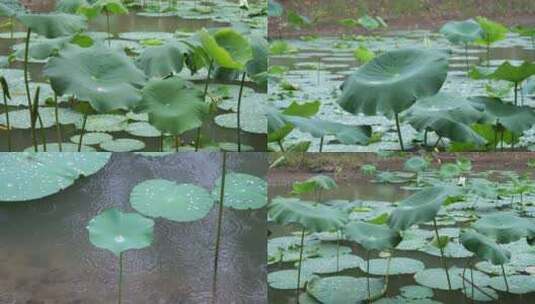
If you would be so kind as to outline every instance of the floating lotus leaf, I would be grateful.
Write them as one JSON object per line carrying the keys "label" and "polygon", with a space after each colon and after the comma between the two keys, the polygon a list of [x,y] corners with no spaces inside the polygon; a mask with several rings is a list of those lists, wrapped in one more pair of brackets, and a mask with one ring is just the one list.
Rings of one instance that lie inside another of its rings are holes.
{"label": "floating lotus leaf", "polygon": [[372,130],[370,126],[352,126],[343,124],[314,118],[310,118],[295,116],[284,115],[283,118],[286,122],[303,132],[311,134],[313,137],[320,138],[329,135],[333,135],[344,144],[368,144],[371,136]]}
{"label": "floating lotus leaf", "polygon": [[105,151],[116,152],[129,152],[143,150],[145,146],[144,142],[135,139],[125,138],[116,138],[118,139],[113,139],[100,143],[100,148]]}
{"label": "floating lotus leaf", "polygon": [[[31,128],[31,123],[29,115],[27,109],[20,110],[10,111],[10,124],[11,128],[18,129],[27,129]],[[58,111],[59,119],[59,123],[64,125],[77,123],[83,118],[79,113],[67,108],[59,108]],[[43,128],[48,128],[56,125],[55,114],[54,108],[50,107],[42,107],[38,109],[41,120],[43,124]],[[5,115],[0,115],[0,124],[6,124]],[[36,123],[36,129],[41,127],[40,123]]]}
{"label": "floating lotus leaf", "polygon": [[89,233],[89,238],[92,244],[97,247],[109,250],[118,256],[123,252],[132,249],[139,249],[147,247],[151,245],[153,238],[153,231],[154,221],[150,219],[145,218],[138,214],[134,213],[122,213],[116,208],[112,208],[104,211],[92,219],[87,226]]}
{"label": "floating lotus leaf", "polygon": [[303,261],[302,266],[302,271],[306,273],[326,274],[330,273],[334,273],[345,270],[358,268],[363,261],[360,257],[354,255],[348,254],[343,254],[338,257],[328,257],[310,258]]}
{"label": "floating lotus leaf", "polygon": [[441,177],[446,178],[450,178],[459,176],[462,172],[458,165],[457,164],[449,163],[445,163],[447,164],[442,164],[439,170],[439,173]]}
{"label": "floating lotus leaf", "polygon": [[[371,259],[369,262],[369,274],[376,275],[391,275],[412,274],[416,273],[425,269],[425,265],[421,261],[414,259],[402,257],[395,257],[390,259],[390,263],[387,259]],[[360,266],[362,271],[367,272],[367,267],[366,262],[363,261]]]}
{"label": "floating lotus leaf", "polygon": [[296,194],[300,194],[312,192],[316,190],[331,190],[336,188],[337,186],[336,182],[331,177],[324,175],[316,175],[304,181],[300,182],[294,182],[292,187],[293,191],[292,192]]}
{"label": "floating lotus leaf", "polygon": [[448,64],[448,59],[445,53],[441,51],[420,49],[401,49],[387,52],[375,58],[362,66],[344,81],[342,95],[338,102],[344,110],[354,114],[361,113],[372,115],[381,113],[389,117],[410,107],[417,99],[436,94],[442,86],[447,76]]}
{"label": "floating lotus leaf", "polygon": [[[82,144],[87,145],[96,145],[106,141],[112,140],[113,139],[112,135],[106,133],[96,132],[94,133],[85,133],[82,140],[83,140]],[[70,141],[76,144],[79,143],[80,139],[80,135],[75,135],[70,138]]]}
{"label": "floating lotus leaf", "polygon": [[[508,286],[509,288],[509,292],[515,294],[526,294],[535,292],[535,276],[531,275],[512,275],[507,277]],[[496,276],[490,279],[490,286],[495,289],[504,292],[508,291],[503,278],[504,277]]]}
{"label": "floating lotus leaf", "polygon": [[162,217],[172,221],[183,222],[195,221],[203,218],[209,213],[213,206],[214,200],[208,191],[198,186],[191,184],[176,184],[175,182],[161,179],[154,179],[145,181],[135,186],[130,195],[130,202],[133,208],[144,215],[152,217]]}
{"label": "floating lotus leaf", "polygon": [[187,82],[178,77],[171,77],[161,80],[152,80],[142,89],[142,98],[139,109],[149,114],[149,122],[162,132],[178,135],[201,126],[205,117],[208,112],[208,104],[204,103],[200,92],[189,86]]}
{"label": "floating lotus leaf", "polygon": [[350,222],[344,229],[344,233],[347,239],[354,241],[361,245],[368,250],[380,250],[380,251],[394,248],[402,241],[399,232],[393,230],[384,225],[379,225],[362,222]]}
{"label": "floating lotus leaf", "polygon": [[456,44],[468,44],[473,42],[478,39],[482,38],[482,29],[480,25],[474,19],[469,19],[464,21],[451,21],[447,23],[440,29],[440,33],[442,33],[451,43]]}
{"label": "floating lotus leaf", "polygon": [[44,68],[44,74],[50,79],[52,87],[59,95],[74,95],[79,100],[88,101],[97,112],[106,112],[118,109],[128,109],[133,107],[141,100],[136,86],[143,84],[145,80],[142,72],[138,70],[124,52],[101,46],[96,45],[89,48],[70,47],[61,52],[58,57],[51,58]]}
{"label": "floating lotus leaf", "polygon": [[516,241],[528,235],[529,231],[533,228],[535,224],[525,219],[509,213],[497,213],[495,214],[487,215],[476,221],[472,226],[476,231],[495,240],[499,243],[508,243]]}
{"label": "floating lotus leaf", "polygon": [[407,299],[423,299],[432,298],[434,294],[432,289],[426,287],[415,285],[411,285],[407,286],[404,286],[400,288],[400,290],[401,296]]}
{"label": "floating lotus leaf", "polygon": [[[241,124],[240,129],[246,132],[257,134],[266,134],[266,120],[264,115],[259,113],[243,113],[243,111],[240,115],[241,120]],[[235,129],[237,126],[237,113],[229,113],[225,114],[222,114],[215,117],[214,122],[218,125],[225,128],[230,128]]]}
{"label": "floating lotus leaf", "polygon": [[306,229],[313,232],[318,232],[331,231],[339,229],[347,222],[348,215],[340,210],[334,209],[324,205],[312,203],[293,198],[287,198],[277,197],[272,200],[268,207],[269,215],[274,222],[281,224],[289,224],[294,223],[302,225]]}
{"label": "floating lotus leaf", "polygon": [[458,192],[456,188],[445,186],[436,186],[434,187],[426,188],[410,196],[399,203],[397,208],[393,210],[389,220],[389,227],[396,230],[405,230],[416,224],[421,224],[433,220],[444,203],[449,196],[453,196]]}
{"label": "floating lotus leaf", "polygon": [[[297,280],[298,274],[297,270],[283,270],[279,271],[270,272],[267,277],[267,280],[270,287],[276,289],[291,290],[295,290],[297,286]],[[312,277],[310,273],[302,272],[301,275],[299,287],[303,288],[309,279]]]}
{"label": "floating lotus leaf", "polygon": [[[472,288],[469,286],[465,289],[460,290],[465,294],[467,298],[472,299],[476,301],[483,302],[496,302],[496,301],[499,297],[498,293],[493,289],[488,287],[481,287],[482,292],[474,287],[472,294]],[[490,295],[491,297],[488,296]]]}
{"label": "floating lotus leaf", "polygon": [[415,156],[405,161],[404,165],[404,169],[409,171],[416,172],[420,172],[425,170],[428,166],[428,162],[423,157]]}
{"label": "floating lotus leaf", "polygon": [[478,145],[484,144],[485,140],[471,128],[471,125],[477,122],[483,115],[471,102],[463,97],[447,93],[440,92],[435,95],[429,97],[425,97],[417,101],[407,110],[402,114],[405,121],[418,130],[422,130],[430,129],[436,132],[440,136],[448,138],[454,141],[474,143]]}
{"label": "floating lotus leaf", "polygon": [[[86,145],[82,145],[80,149],[78,148],[78,144],[74,144],[66,142],[63,142],[61,146],[61,150],[58,143],[47,143],[46,146],[46,152],[79,152],[77,151],[84,152],[96,152],[96,149],[92,147]],[[32,145],[23,150],[23,152],[27,152],[30,153],[35,152],[35,147]],[[37,147],[37,152],[45,152],[44,145],[40,143]]]}
{"label": "floating lotus leaf", "polygon": [[153,126],[147,122],[142,121],[140,122],[129,123],[125,129],[125,131],[135,136],[144,137],[157,137],[161,136],[161,132]]}
{"label": "floating lotus leaf", "polygon": [[[306,292],[321,303],[336,304],[359,303],[367,299],[368,297],[367,290],[367,282],[366,278],[357,278],[349,276],[333,276],[335,277],[314,278],[309,281]],[[384,280],[372,278],[370,280],[371,298],[380,294],[384,287]]]}
{"label": "floating lotus leaf", "polygon": [[[87,116],[86,126],[85,130],[91,132],[117,132],[122,131],[126,128],[127,124],[127,119],[125,116],[113,114],[98,114],[96,115],[91,115]],[[77,128],[81,129],[82,120],[78,120]]]}
{"label": "floating lotus leaf", "polygon": [[24,14],[16,16],[18,20],[33,32],[37,33],[48,38],[55,38],[63,36],[70,36],[76,33],[80,32],[86,28],[86,21],[82,16],[60,13],[51,13],[47,14]]}
{"label": "floating lotus leaf", "polygon": [[[253,209],[258,209],[264,207],[267,203],[267,184],[265,180],[261,178],[252,175],[240,173],[228,173],[225,178],[224,199],[224,206],[240,210]],[[216,181],[212,196],[219,201],[220,193],[221,177]]]}
{"label": "floating lotus leaf", "polygon": [[0,153],[0,163],[2,163],[0,170],[0,201],[26,201],[41,198],[58,192],[72,185],[79,177],[92,175],[102,168],[108,161],[111,155],[110,153]]}
{"label": "floating lotus leaf", "polygon": [[[414,278],[418,284],[434,289],[449,290],[447,278],[446,278],[444,269],[440,268],[429,268],[419,272],[415,274]],[[454,267],[448,269],[449,275],[451,282],[451,289],[454,290],[461,289],[463,286],[463,281],[460,275],[464,274],[463,273],[463,269]],[[487,275],[483,273],[473,269],[473,273],[474,281],[480,287],[487,286],[490,284],[491,280]],[[470,280],[470,269],[465,274],[466,278]],[[503,276],[501,279],[503,280]]]}
{"label": "floating lotus leaf", "polygon": [[146,48],[136,60],[136,65],[149,77],[161,78],[173,74],[177,74],[182,70],[184,62],[184,49],[183,51],[177,43],[168,43],[164,45]]}
{"label": "floating lotus leaf", "polygon": [[243,70],[245,66],[253,57],[253,51],[249,42],[246,38],[237,32],[230,28],[218,29],[212,36],[204,29],[199,32],[201,42],[205,51],[219,66],[230,69]]}
{"label": "floating lotus leaf", "polygon": [[89,5],[88,4],[86,0],[59,0],[56,4],[55,11],[70,14],[76,14],[79,8],[85,6]]}
{"label": "floating lotus leaf", "polygon": [[520,65],[514,65],[509,62],[510,61],[506,61],[497,67],[499,68],[493,70],[489,70],[481,68],[475,68],[470,71],[470,76],[475,79],[487,79],[502,80],[511,82],[515,83],[519,83],[525,80],[531,76],[535,74],[535,63],[525,61]]}
{"label": "floating lotus leaf", "polygon": [[474,253],[479,257],[490,262],[495,265],[502,265],[509,262],[511,255],[509,251],[505,249],[500,247],[495,241],[487,237],[472,230],[465,230],[460,235],[460,241],[465,248]]}

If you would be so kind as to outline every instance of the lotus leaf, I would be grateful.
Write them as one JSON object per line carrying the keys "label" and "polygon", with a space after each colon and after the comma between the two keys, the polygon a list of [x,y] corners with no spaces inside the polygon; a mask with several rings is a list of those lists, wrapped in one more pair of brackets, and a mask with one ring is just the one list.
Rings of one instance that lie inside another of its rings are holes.
{"label": "lotus leaf", "polygon": [[102,150],[113,152],[129,152],[143,150],[145,146],[144,142],[135,139],[127,138],[116,138],[118,139],[113,139],[105,141],[99,144]]}
{"label": "lotus leaf", "polygon": [[[276,289],[296,289],[297,285],[298,270],[282,270],[280,271],[275,271],[268,274],[267,280],[270,287]],[[311,277],[311,273],[301,273],[300,288],[303,288],[307,282]]]}
{"label": "lotus leaf", "polygon": [[[513,275],[507,277],[508,286],[509,288],[509,292],[515,294],[526,294],[535,292],[535,276],[531,275]],[[490,279],[490,286],[495,289],[504,292],[508,289],[502,277],[497,276]]]}
{"label": "lotus leaf", "polygon": [[59,0],[56,4],[55,10],[59,12],[71,14],[73,14],[77,13],[78,9],[83,6],[87,6],[88,4],[86,0]]}
{"label": "lotus leaf", "polygon": [[316,190],[331,190],[336,188],[337,186],[336,182],[331,177],[324,175],[316,175],[302,182],[294,182],[292,187],[293,189],[292,193],[298,194],[302,194],[312,192]]}
{"label": "lotus leaf", "polygon": [[[106,141],[112,140],[113,139],[112,135],[107,134],[107,133],[96,132],[94,133],[85,133],[83,137],[83,141],[82,144],[87,145],[96,145]],[[79,143],[80,139],[80,135],[75,135],[70,138],[70,141],[76,144]]]}
{"label": "lotus leaf", "polygon": [[154,179],[145,181],[135,186],[130,195],[130,202],[133,208],[145,215],[152,217],[162,217],[172,221],[183,222],[195,221],[203,218],[209,213],[213,206],[214,200],[208,191],[198,186],[191,184],[176,184],[175,182],[161,179]]}
{"label": "lotus leaf", "polygon": [[372,130],[370,126],[352,126],[334,122],[327,121],[319,119],[284,115],[283,118],[286,122],[303,132],[310,133],[313,137],[320,138],[328,135],[332,135],[345,144],[368,144],[371,136]]}
{"label": "lotus leaf", "polygon": [[479,257],[490,262],[495,265],[502,265],[509,262],[511,255],[509,251],[505,249],[500,247],[495,241],[487,237],[472,230],[466,230],[461,233],[460,237],[460,241],[463,245],[466,248],[477,255]]}
{"label": "lotus leaf", "polygon": [[401,296],[408,299],[421,299],[432,298],[434,294],[432,289],[426,287],[415,285],[410,285],[408,286],[404,286],[400,288]]}
{"label": "lotus leaf", "polygon": [[378,250],[380,251],[394,248],[402,241],[399,232],[393,230],[384,225],[379,225],[362,222],[350,222],[344,229],[344,233],[347,239],[354,241],[358,243],[368,250]]}
{"label": "lotus leaf", "polygon": [[451,21],[447,23],[440,29],[440,33],[442,33],[451,43],[456,44],[466,44],[471,43],[478,39],[482,39],[482,29],[480,25],[474,19],[469,19],[464,21]]}
{"label": "lotus leaf", "polygon": [[18,20],[33,32],[37,33],[48,38],[55,38],[63,36],[70,36],[76,33],[80,32],[86,28],[86,21],[82,16],[60,13],[52,13],[48,14],[23,14],[17,16]]}
{"label": "lotus leaf", "polygon": [[[390,259],[371,259],[369,262],[369,274],[376,275],[391,275],[412,274],[416,273],[425,269],[425,265],[421,261],[414,259],[402,257],[395,257]],[[363,261],[360,266],[362,271],[367,272],[367,267]]]}
{"label": "lotus leaf", "polygon": [[475,79],[487,79],[502,80],[511,82],[515,83],[519,83],[527,79],[533,75],[535,75],[535,63],[525,61],[520,65],[514,65],[509,62],[510,61],[506,61],[496,68],[498,69],[493,70],[489,70],[481,68],[475,68],[470,72],[470,76]]}
{"label": "lotus leaf", "polygon": [[[447,278],[444,274],[444,269],[440,268],[429,268],[419,272],[415,274],[414,278],[418,284],[434,289],[449,290]],[[455,290],[463,288],[463,281],[461,277],[464,269],[453,267],[448,270],[451,280],[451,290]],[[480,287],[487,286],[490,284],[491,280],[487,275],[483,273],[473,269],[473,273],[474,281]],[[468,280],[470,277],[470,273],[468,272],[464,274]],[[503,280],[503,278],[499,278]]]}
{"label": "lotus leaf", "polygon": [[205,51],[219,66],[230,69],[243,70],[245,66],[253,57],[253,50],[248,40],[240,34],[232,29],[226,28],[217,30],[212,36],[205,30],[200,31],[200,38]]}
{"label": "lotus leaf", "polygon": [[163,45],[147,48],[143,52],[136,60],[136,65],[149,77],[161,78],[169,75],[178,73],[182,70],[184,62],[184,55],[185,51],[176,43],[168,43]]}
{"label": "lotus leaf", "polygon": [[153,238],[153,231],[154,221],[150,219],[145,218],[138,214],[134,213],[123,213],[116,208],[112,208],[104,211],[89,222],[87,229],[89,232],[89,238],[92,244],[97,247],[109,250],[117,256],[126,251],[132,249],[139,249],[147,247],[151,245]]}
{"label": "lotus leaf", "polygon": [[475,222],[472,226],[476,231],[495,240],[500,244],[514,242],[528,235],[529,231],[533,228],[535,224],[525,219],[509,213],[505,213],[498,213],[484,216]]}
{"label": "lotus leaf", "polygon": [[354,255],[348,254],[343,254],[338,257],[328,257],[310,258],[303,261],[302,266],[302,271],[305,273],[310,273],[323,274],[334,273],[345,270],[358,268],[363,261],[360,257]]}
{"label": "lotus leaf", "polygon": [[[359,303],[367,299],[368,297],[367,292],[363,292],[367,289],[367,280],[364,278],[357,278],[349,276],[333,276],[335,277],[315,278],[311,279],[307,287],[307,291],[310,295],[321,303],[336,304]],[[383,279],[370,279],[371,298],[380,294],[385,285]]]}
{"label": "lotus leaf", "polygon": [[[261,178],[252,175],[240,173],[227,173],[225,179],[224,206],[240,210],[257,209],[264,207],[267,203],[267,184],[265,180]],[[212,195],[217,201],[220,195],[221,177],[216,182]]]}
{"label": "lotus leaf", "polygon": [[111,155],[110,153],[28,153],[0,153],[0,161],[3,165],[0,169],[0,178],[3,182],[0,185],[0,201],[24,201],[38,199],[55,193],[72,185],[78,177],[92,175],[105,166]]}
{"label": "lotus leaf", "polygon": [[428,162],[424,158],[417,156],[415,156],[405,161],[404,165],[404,169],[409,171],[416,172],[420,172],[425,170],[428,166]]}

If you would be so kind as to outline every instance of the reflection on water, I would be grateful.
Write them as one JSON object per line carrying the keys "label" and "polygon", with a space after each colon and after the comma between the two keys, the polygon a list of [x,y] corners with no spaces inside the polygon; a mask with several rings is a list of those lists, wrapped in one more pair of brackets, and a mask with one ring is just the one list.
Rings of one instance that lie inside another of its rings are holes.
{"label": "reflection on water", "polygon": [[[115,303],[119,261],[111,252],[91,246],[85,226],[89,220],[106,208],[117,207],[126,212],[135,212],[129,205],[129,194],[135,185],[146,179],[162,178],[184,183],[195,183],[210,190],[220,173],[220,153],[181,153],[158,158],[147,158],[132,154],[113,154],[109,163],[95,175],[79,180],[75,185],[47,198],[25,203],[0,203],[0,303]],[[214,244],[216,228],[217,208],[204,219],[191,223],[177,223],[162,219],[156,219],[154,243],[151,247],[126,252],[124,262],[124,303],[209,303],[211,299],[211,280],[213,273]],[[265,303],[266,292],[265,266],[266,256],[265,211],[237,211],[225,208],[224,212],[218,287],[218,303]],[[265,176],[264,156],[259,153],[248,153],[239,155],[231,153],[228,162],[230,170],[261,176]]]}

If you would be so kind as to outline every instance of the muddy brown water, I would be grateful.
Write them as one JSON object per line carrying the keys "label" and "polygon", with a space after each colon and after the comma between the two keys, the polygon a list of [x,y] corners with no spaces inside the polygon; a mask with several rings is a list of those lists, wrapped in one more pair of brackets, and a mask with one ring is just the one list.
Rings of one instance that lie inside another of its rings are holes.
{"label": "muddy brown water", "polygon": [[[193,183],[210,190],[220,174],[221,153],[184,153],[168,155],[160,158],[148,158],[129,153],[115,153],[105,167],[92,176],[78,180],[74,185],[52,196],[27,202],[0,203],[0,304],[29,303],[35,304],[70,303],[87,304],[116,302],[118,270],[118,259],[109,251],[92,246],[88,239],[86,227],[89,220],[107,208],[116,207],[125,212],[136,212],[129,205],[129,194],[135,185],[147,179],[161,178],[183,183]],[[124,256],[124,304],[212,303],[211,293],[215,239],[218,208],[215,206],[206,218],[192,223],[178,223],[163,219],[156,219],[153,245],[144,249],[127,251]],[[216,303],[227,304],[265,303],[267,294],[265,266],[266,256],[266,213],[264,209],[253,211],[239,211],[224,208],[217,299]],[[258,153],[229,154],[228,169],[263,177],[265,173],[265,155]]]}

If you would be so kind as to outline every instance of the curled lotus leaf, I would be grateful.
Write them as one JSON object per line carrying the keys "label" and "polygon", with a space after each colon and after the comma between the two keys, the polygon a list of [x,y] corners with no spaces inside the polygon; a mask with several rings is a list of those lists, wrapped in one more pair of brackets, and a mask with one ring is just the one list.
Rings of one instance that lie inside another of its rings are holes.
{"label": "curled lotus leaf", "polygon": [[442,33],[451,43],[456,44],[466,44],[471,43],[478,39],[482,38],[482,29],[480,25],[474,19],[469,19],[464,21],[451,21],[447,23],[440,29],[440,33]]}
{"label": "curled lotus leaf", "polygon": [[352,222],[344,227],[344,233],[347,239],[354,241],[361,245],[368,250],[380,250],[380,251],[394,248],[401,242],[402,238],[399,232],[391,229],[385,225],[380,225],[361,222]]}
{"label": "curled lotus leaf", "polygon": [[494,265],[502,265],[509,262],[511,257],[511,253],[507,250],[501,247],[493,240],[475,231],[470,229],[461,232],[459,240],[465,248],[472,252],[482,259],[489,261]]}
{"label": "curled lotus leaf", "polygon": [[475,222],[472,226],[476,231],[492,239],[501,244],[513,242],[530,235],[531,231],[535,231],[535,223],[532,222],[524,218],[519,217],[510,213],[498,213],[484,216]]}
{"label": "curled lotus leaf", "polygon": [[253,58],[253,50],[247,38],[230,28],[224,28],[216,31],[211,35],[209,32],[203,29],[199,33],[201,42],[204,50],[213,61],[223,68],[243,70],[248,62]]}
{"label": "curled lotus leaf", "polygon": [[63,36],[70,36],[79,32],[80,32],[86,28],[86,22],[85,18],[81,16],[62,13],[50,13],[48,14],[26,14],[18,15],[17,19],[28,28],[32,31],[47,38],[55,38]]}

